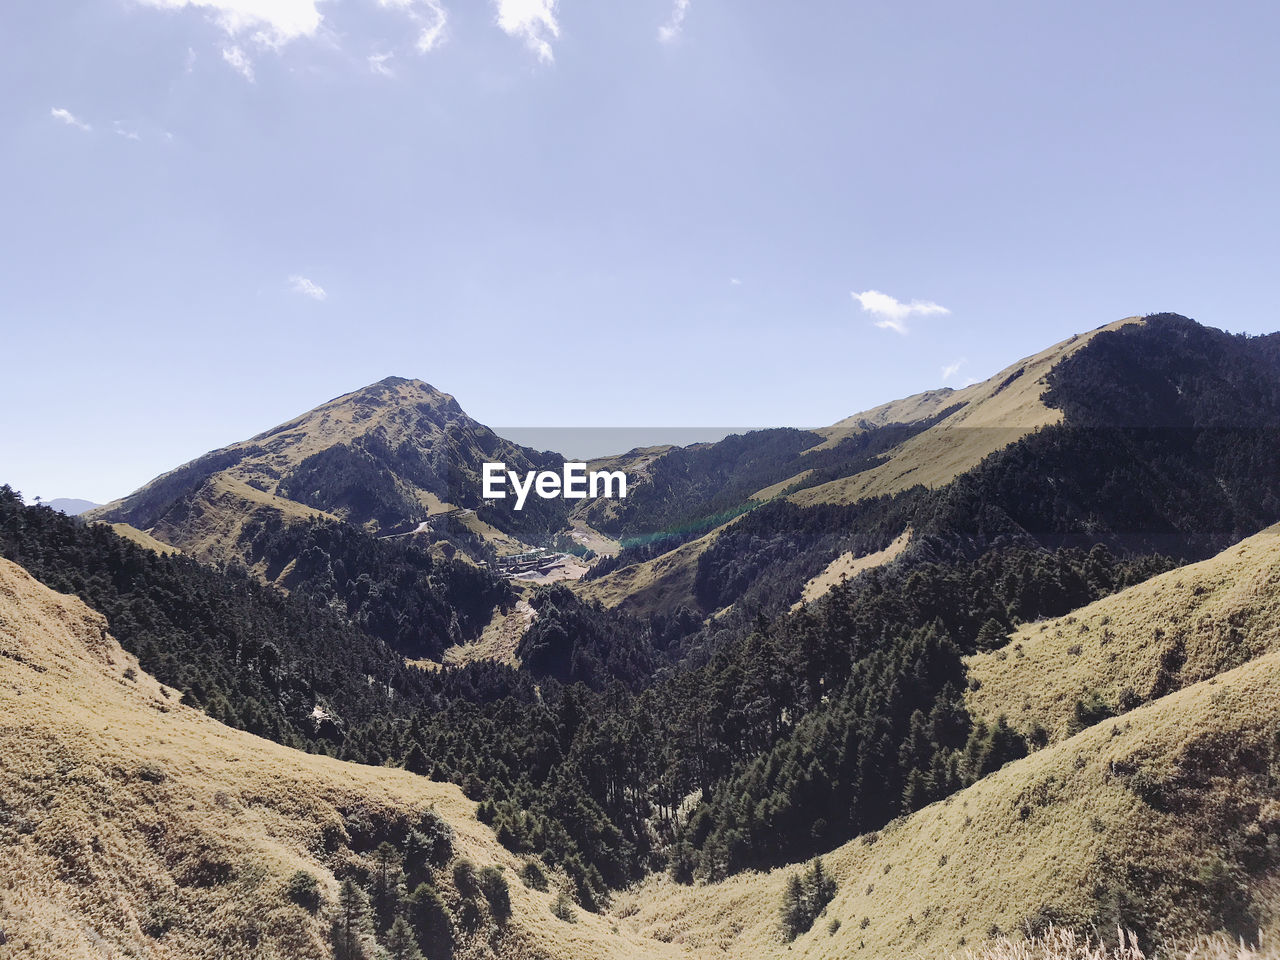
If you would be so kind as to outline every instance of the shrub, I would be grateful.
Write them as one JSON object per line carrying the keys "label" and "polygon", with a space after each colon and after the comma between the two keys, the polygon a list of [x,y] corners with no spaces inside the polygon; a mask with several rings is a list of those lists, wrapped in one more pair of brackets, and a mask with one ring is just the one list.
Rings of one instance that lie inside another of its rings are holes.
{"label": "shrub", "polygon": [[527,862],[521,867],[520,876],[523,883],[531,889],[543,892],[548,889],[548,881],[546,875],[537,862],[532,860]]}
{"label": "shrub", "polygon": [[464,858],[458,860],[454,865],[452,872],[455,885],[460,895],[467,899],[473,899],[479,891],[475,866],[469,859]]}
{"label": "shrub", "polygon": [[480,872],[478,884],[489,903],[494,919],[504,924],[511,914],[511,902],[508,882],[502,870],[495,866],[487,866]]}
{"label": "shrub", "polygon": [[572,903],[566,892],[561,891],[558,895],[551,908],[551,914],[564,922],[572,923],[576,923],[576,916],[572,906]]}
{"label": "shrub", "polygon": [[303,870],[299,870],[292,875],[286,883],[285,894],[288,899],[296,904],[313,913],[317,911],[322,903],[318,880],[311,874]]}
{"label": "shrub", "polygon": [[147,761],[140,764],[135,771],[135,775],[140,779],[147,782],[156,783],[160,783],[167,779],[167,773],[161,765],[153,761]]}
{"label": "shrub", "polygon": [[780,912],[784,936],[790,941],[811,928],[814,922],[834,897],[837,890],[836,882],[827,875],[821,858],[815,858],[805,872],[792,874],[787,883]]}

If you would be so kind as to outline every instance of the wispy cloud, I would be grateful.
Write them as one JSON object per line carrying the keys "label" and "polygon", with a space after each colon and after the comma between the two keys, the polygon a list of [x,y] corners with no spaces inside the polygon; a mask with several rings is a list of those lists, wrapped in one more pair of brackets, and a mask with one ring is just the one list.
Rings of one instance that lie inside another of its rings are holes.
{"label": "wispy cloud", "polygon": [[885,329],[890,329],[903,336],[909,332],[906,322],[909,317],[916,316],[945,315],[951,313],[948,309],[934,302],[914,300],[904,303],[889,295],[873,290],[869,290],[862,293],[852,293],[853,298],[861,304],[863,310],[877,317],[876,326]]}
{"label": "wispy cloud", "polygon": [[51,108],[51,117],[85,132],[91,131],[91,125],[80,120],[68,110],[64,108]]}
{"label": "wispy cloud", "polygon": [[955,361],[941,368],[942,379],[944,382],[952,379],[967,362],[967,358],[960,358]]}
{"label": "wispy cloud", "polygon": [[295,274],[288,278],[293,292],[306,296],[317,301],[324,301],[327,297],[327,292],[320,286],[304,276]]}
{"label": "wispy cloud", "polygon": [[250,83],[254,82],[255,76],[252,62],[239,45],[222,48],[222,56],[223,60]]}
{"label": "wispy cloud", "polygon": [[737,287],[742,285],[743,281],[737,277],[731,277],[729,281],[730,285]]}
{"label": "wispy cloud", "polygon": [[207,11],[223,30],[232,37],[249,33],[254,41],[268,46],[277,47],[296,38],[315,36],[323,19],[318,7],[319,0],[140,0],[143,4],[160,9],[194,8]]}
{"label": "wispy cloud", "polygon": [[371,55],[366,59],[372,72],[385,77],[392,77],[394,73],[389,64],[394,57],[393,53],[382,53]]}
{"label": "wispy cloud", "polygon": [[141,139],[138,132],[126,129],[119,120],[113,121],[113,129],[117,135],[128,140],[137,141]]}
{"label": "wispy cloud", "polygon": [[683,30],[684,22],[692,0],[675,0],[669,19],[658,29],[658,38],[663,43],[670,43],[678,39]]}
{"label": "wispy cloud", "polygon": [[549,63],[555,61],[551,42],[559,37],[560,29],[556,17],[557,0],[494,0],[497,10],[497,26],[509,35],[524,40],[526,46],[534,52],[542,62]]}
{"label": "wispy cloud", "polygon": [[193,73],[198,59],[197,51],[193,47],[188,47],[184,62],[184,71],[187,75]]}
{"label": "wispy cloud", "polygon": [[420,53],[427,53],[437,48],[444,41],[448,14],[440,0],[379,0],[380,6],[404,11],[420,28],[420,33],[416,43],[416,47]]}

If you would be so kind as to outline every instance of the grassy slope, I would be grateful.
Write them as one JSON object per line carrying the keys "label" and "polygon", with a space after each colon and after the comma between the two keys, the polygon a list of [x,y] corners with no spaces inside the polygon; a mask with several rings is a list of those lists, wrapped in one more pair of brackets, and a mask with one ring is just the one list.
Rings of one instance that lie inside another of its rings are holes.
{"label": "grassy slope", "polygon": [[[1187,887],[1215,857],[1222,809],[1243,810],[1247,824],[1239,833],[1279,829],[1280,801],[1232,764],[1219,771],[1196,801],[1163,813],[1138,797],[1127,778],[1113,771],[1138,767],[1157,780],[1185,767],[1188,741],[1270,744],[1280,712],[1280,654],[1273,654],[1137,710],[1119,722],[1107,722],[1013,764],[956,795],[894,823],[871,843],[856,839],[824,858],[840,892],[813,929],[788,947],[779,937],[777,913],[789,869],[737,876],[717,885],[683,888],[657,877],[622,900],[617,909],[649,935],[730,956],[840,958],[941,958],[981,942],[996,930],[1014,931],[1043,908],[1077,921],[1099,912],[1094,890],[1133,869],[1146,880],[1134,893],[1147,908],[1156,936],[1176,937],[1214,926]],[[1272,909],[1259,918],[1267,927],[1275,923]],[[834,935],[827,931],[831,918],[842,921]]]}
{"label": "grassy slope", "polygon": [[[843,579],[851,579],[866,571],[891,562],[899,556],[910,542],[912,531],[910,526],[886,548],[857,558],[852,552],[847,552],[834,559],[822,572],[807,582],[802,591],[802,602],[812,603],[825,595]],[[792,608],[797,608],[802,604],[798,601]]]}
{"label": "grassy slope", "polygon": [[147,533],[136,528],[126,523],[113,523],[108,525],[119,536],[158,554],[164,555],[182,552],[179,548],[161,541]]}
{"label": "grassy slope", "polygon": [[[208,509],[208,503],[197,503],[195,520],[188,520],[180,510],[175,517],[172,502],[194,492],[198,501],[211,499],[209,483],[215,484],[214,500],[234,491],[249,508],[267,507],[286,516],[323,513],[281,495],[282,484],[309,456],[376,434],[393,448],[405,443],[420,447],[442,446],[449,436],[456,435],[472,457],[483,459],[476,433],[487,429],[466,418],[453,397],[417,380],[389,380],[340,396],[255,437],[228,446],[152,480],[133,494],[88,512],[87,519],[125,520],[144,527],[157,538],[209,559],[245,559],[234,547],[240,526],[232,513]],[[399,485],[408,500],[417,502],[427,517],[458,509],[435,494],[401,479]],[[519,552],[519,542],[472,518],[473,529],[501,551]],[[227,465],[219,467],[200,467],[212,457]],[[511,445],[497,441],[495,457]]]}
{"label": "grassy slope", "polygon": [[[456,827],[460,852],[481,864],[519,865],[474,818],[474,807],[455,788],[387,769],[356,766],[302,754],[224,727],[179,705],[145,674],[125,678],[132,662],[106,634],[103,621],[78,601],[49,591],[12,564],[0,562],[0,845],[0,922],[19,957],[96,958],[100,942],[125,955],[156,957],[272,956],[242,946],[249,927],[280,956],[325,956],[319,920],[284,901],[281,884],[297,868],[313,871],[332,900],[348,824],[358,815],[392,824],[432,805]],[[742,875],[716,885],[686,888],[659,876],[619,898],[613,915],[566,925],[549,917],[550,897],[513,884],[515,917],[497,947],[502,957],[586,957],[942,957],[975,945],[996,929],[1010,931],[1038,913],[1078,920],[1107,915],[1097,897],[1126,884],[1145,906],[1154,935],[1179,935],[1214,925],[1196,885],[1226,838],[1280,834],[1275,771],[1255,762],[1275,742],[1280,706],[1280,656],[1273,652],[1059,742],[891,826],[870,843],[857,839],[825,857],[840,892],[814,929],[789,946],[778,936],[777,909],[789,869]],[[1266,538],[1273,530],[1211,560],[1114,597],[1109,629],[1139,636],[1150,616],[1182,616],[1196,598],[1198,618],[1233,617],[1246,635],[1274,623],[1279,582]],[[1184,784],[1175,804],[1155,804],[1136,789],[1138,771],[1149,783]],[[159,942],[143,936],[137,924],[154,920],[159,909],[176,922]],[[195,880],[207,865],[226,864],[231,880],[202,887]],[[1269,902],[1256,915],[1266,928],[1276,922]],[[340,838],[326,853],[324,835]]]}
{"label": "grassy slope", "polygon": [[1205,679],[1266,652],[1280,650],[1280,534],[1279,525],[1255,535],[1205,561],[1182,567],[1057,619],[1020,627],[1003,649],[971,658],[969,675],[982,685],[968,695],[972,711],[989,719],[1005,713],[1013,725],[1025,732],[1040,722],[1055,740],[1064,736],[1076,702],[1094,692],[1114,708],[1126,688],[1145,700],[1156,683],[1162,657],[1171,667],[1179,659],[1166,654],[1181,650],[1182,667],[1170,673],[1175,687]]}
{"label": "grassy slope", "polygon": [[[1016,363],[986,381],[957,391],[934,391],[886,404],[817,431],[828,438],[814,450],[833,444],[872,425],[925,419],[954,404],[965,402],[966,407],[893,450],[884,464],[860,474],[798,491],[788,498],[803,506],[824,503],[851,503],[865,498],[900,492],[917,483],[937,488],[977,465],[983,458],[1043,426],[1060,421],[1061,414],[1040,402],[1050,368],[1085,345],[1094,334],[1140,320],[1128,318],[1075,337]],[[723,526],[663,556],[626,568],[580,588],[583,595],[639,613],[672,608],[681,602],[693,606],[693,586],[698,558],[710,545]],[[754,499],[771,500],[808,475],[808,470],[755,493]]]}
{"label": "grassy slope", "polygon": [[[578,912],[578,924],[565,924],[549,915],[552,895],[526,890],[513,876],[519,864],[474,817],[475,806],[453,785],[434,783],[399,770],[352,765],[291,750],[217,723],[179,704],[107,635],[104,620],[76,599],[46,589],[14,564],[0,559],[0,850],[0,926],[9,941],[0,956],[37,960],[76,960],[108,956],[168,958],[328,957],[326,916],[314,917],[284,899],[282,885],[295,870],[306,869],[318,877],[330,905],[338,889],[332,868],[353,858],[347,826],[360,818],[391,827],[432,806],[456,828],[456,850],[481,865],[502,864],[512,879],[513,919],[496,942],[496,954],[505,957],[569,957],[678,956],[683,952],[611,930],[609,920]],[[173,926],[158,940],[141,932],[166,916]],[[459,957],[494,956],[488,943],[472,943]],[[457,893],[444,887],[441,893],[457,907]],[[227,879],[208,882],[220,870]]]}
{"label": "grassy slope", "polygon": [[1040,398],[1046,387],[1045,377],[1053,366],[1088,343],[1094,334],[1140,320],[1130,317],[1074,337],[1016,363],[987,380],[955,392],[921,408],[926,416],[954,403],[966,402],[966,406],[936,425],[910,439],[894,450],[884,464],[866,472],[795,492],[790,499],[802,505],[821,503],[851,503],[860,499],[899,492],[916,484],[937,488],[977,465],[983,458],[1044,426],[1061,421],[1062,412],[1045,407]]}
{"label": "grassy slope", "polygon": [[889,402],[843,419],[828,427],[813,431],[825,437],[824,442],[813,449],[824,449],[835,445],[841,440],[872,428],[895,423],[912,423],[935,416],[947,407],[964,400],[970,395],[970,388],[955,389],[944,387]]}
{"label": "grassy slope", "polygon": [[594,581],[580,582],[573,586],[575,592],[587,599],[596,599],[610,607],[619,607],[633,614],[643,614],[659,611],[671,611],[683,604],[695,610],[697,606],[694,591],[698,559],[729,523],[653,559],[629,566]]}
{"label": "grassy slope", "polygon": [[[248,547],[244,531],[260,522],[276,519],[287,524],[319,519],[334,521],[336,516],[265,492],[229,475],[214,475],[202,485],[178,518],[169,513],[149,532],[150,536],[206,562],[245,561]],[[252,568],[253,573],[268,582],[278,578],[280,571],[267,571],[260,564]]]}

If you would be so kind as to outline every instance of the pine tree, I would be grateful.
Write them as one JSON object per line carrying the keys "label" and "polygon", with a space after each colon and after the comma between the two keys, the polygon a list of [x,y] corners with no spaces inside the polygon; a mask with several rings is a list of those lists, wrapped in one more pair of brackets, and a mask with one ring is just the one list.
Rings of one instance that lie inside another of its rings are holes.
{"label": "pine tree", "polygon": [[789,941],[794,939],[808,928],[805,890],[799,874],[794,872],[788,879],[784,894],[780,913],[785,938]]}
{"label": "pine tree", "polygon": [[416,941],[413,930],[403,916],[398,916],[391,927],[386,940],[386,949],[390,960],[423,960],[423,955]]}
{"label": "pine tree", "polygon": [[334,919],[331,930],[334,952],[334,960],[364,960],[365,955],[361,941],[360,934],[365,907],[363,894],[354,882],[348,878],[341,886],[339,893],[339,916]]}
{"label": "pine tree", "polygon": [[432,764],[417,741],[414,741],[404,759],[403,766],[408,771],[421,776],[426,776],[431,772]]}
{"label": "pine tree", "polygon": [[451,953],[453,942],[453,925],[450,913],[437,891],[423,882],[406,899],[406,914],[416,934],[417,941],[431,960],[448,957]]}

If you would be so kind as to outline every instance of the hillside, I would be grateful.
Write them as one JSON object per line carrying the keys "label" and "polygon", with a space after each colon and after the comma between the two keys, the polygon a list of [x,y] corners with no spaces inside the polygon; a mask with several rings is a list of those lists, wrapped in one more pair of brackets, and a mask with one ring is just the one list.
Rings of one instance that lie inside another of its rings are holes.
{"label": "hillside", "polygon": [[[100,616],[37,583],[16,565],[0,560],[0,806],[0,831],[8,854],[0,871],[0,926],[14,955],[35,958],[98,958],[103,947],[142,957],[327,956],[328,927],[342,878],[374,886],[377,842],[401,836],[413,823],[449,824],[453,857],[504,868],[510,880],[511,920],[497,923],[486,901],[459,891],[445,859],[418,869],[457,921],[460,956],[515,958],[785,956],[942,956],[1026,923],[1125,923],[1151,942],[1218,927],[1244,933],[1277,920],[1267,881],[1275,867],[1270,845],[1280,839],[1275,720],[1280,714],[1280,654],[1270,654],[1080,733],[826,856],[837,895],[813,929],[789,945],[781,938],[777,912],[791,867],[686,888],[660,877],[621,897],[605,917],[579,911],[572,925],[551,916],[553,893],[529,890],[516,878],[522,862],[499,844],[458,789],[386,768],[358,766],[300,753],[230,729],[181,704],[115,644]],[[299,869],[317,878],[322,903],[316,913],[290,900],[286,886]],[[469,899],[478,919],[473,933],[462,924]]]}
{"label": "hillside", "polygon": [[1019,626],[999,650],[974,656],[969,662],[971,689],[968,699],[975,713],[992,721],[1003,713],[1016,728],[1027,734],[1039,726],[1054,741],[1064,738],[1074,725],[1125,712],[1141,703],[1214,676],[1258,656],[1280,650],[1280,527],[1272,527],[1205,561],[1182,567],[1058,618]]}
{"label": "hillside", "polygon": [[[606,509],[613,524],[630,522],[614,529],[619,536],[664,531],[647,553],[637,552],[631,563],[583,590],[585,594],[611,604],[627,603],[630,609],[665,610],[698,602],[689,586],[697,578],[699,562],[724,527],[714,522],[691,526],[697,540],[669,525],[674,517],[702,516],[714,521],[715,513],[784,497],[799,506],[840,505],[900,494],[917,486],[936,489],[1044,426],[1062,422],[1064,413],[1045,404],[1049,372],[1088,345],[1097,334],[1141,323],[1132,317],[1071,338],[1013,364],[987,380],[958,390],[935,390],[887,403],[811,432],[764,431],[691,450],[669,451],[646,464],[647,476],[666,477],[665,489],[641,488],[637,500],[621,512],[602,503],[592,507],[601,517]],[[698,483],[685,477],[700,464],[709,465],[730,481],[730,497],[722,484],[714,487],[715,497],[697,493]],[[816,578],[849,549],[828,557],[805,578]],[[671,500],[682,501],[683,515],[663,506]],[[652,556],[663,544],[672,552],[664,556]]]}
{"label": "hillside", "polygon": [[411,531],[424,521],[463,508],[479,509],[480,518],[508,533],[538,536],[564,528],[564,510],[557,502],[532,501],[522,513],[486,507],[479,499],[481,463],[492,460],[505,461],[513,470],[559,466],[559,458],[523,448],[502,439],[464,413],[454,398],[421,381],[391,377],[323,404],[253,438],[212,452],[155,479],[131,495],[88,513],[90,519],[129,523],[140,530],[165,533],[162,539],[188,552],[219,551],[235,544],[233,517],[207,524],[200,521],[223,512],[209,506],[230,491],[243,499],[256,499],[249,489],[265,495],[260,504],[285,515],[318,510],[382,533]]}
{"label": "hillside", "polygon": [[[404,868],[428,879],[455,919],[459,957],[676,957],[684,952],[613,929],[611,921],[578,911],[573,925],[551,916],[554,893],[529,890],[516,877],[522,862],[501,847],[458,788],[393,769],[356,765],[297,752],[222,725],[178,702],[174,691],[157,683],[107,634],[105,620],[76,600],[41,586],[16,565],[0,559],[0,840],[6,852],[0,864],[0,956],[39,960],[99,960],[107,952],[144,958],[329,957],[329,921],[338,915],[339,881],[350,878],[370,887],[377,871],[374,849],[384,838],[401,847],[410,828],[423,823],[451,838],[451,853],[425,863],[406,860]],[[474,893],[460,893],[448,867],[462,858],[504,870],[510,882],[511,919],[501,919]],[[291,901],[287,883],[301,870],[319,880],[319,909]],[[475,931],[464,927],[469,908],[478,912]]]}
{"label": "hillside", "polygon": [[268,582],[276,581],[283,571],[279,568],[269,569],[260,562],[253,562],[253,537],[256,532],[266,526],[286,526],[315,520],[338,521],[338,517],[271,494],[227,474],[214,474],[188,496],[174,504],[154,522],[146,535],[160,543],[174,545],[190,556],[210,563],[251,562],[250,569]]}
{"label": "hillside", "polygon": [[837,424],[827,430],[827,444],[888,415],[908,417],[914,422],[939,413],[944,400],[949,408],[960,404],[961,408],[889,452],[885,463],[862,473],[798,491],[791,496],[797,504],[846,503],[873,496],[896,493],[915,485],[938,487],[977,465],[988,455],[1049,424],[1061,422],[1063,413],[1044,404],[1048,371],[1089,344],[1097,334],[1143,321],[1133,316],[1072,337],[1034,355],[1018,361],[987,380],[947,394],[932,393],[901,401]]}
{"label": "hillside", "polygon": [[758,956],[943,958],[998,934],[1053,923],[1087,929],[1094,922],[1105,935],[1118,922],[1137,930],[1147,943],[1201,933],[1221,926],[1246,936],[1275,926],[1279,902],[1272,893],[1277,860],[1268,846],[1280,838],[1280,797],[1275,739],[1280,708],[1280,655],[1273,654],[1134,711],[1118,723],[1105,723],[1007,766],[965,790],[830,853],[823,860],[839,892],[812,930],[790,945],[783,943],[777,918],[785,884],[795,867],[738,876],[714,885],[681,887],[662,877],[623,899],[616,910],[650,935],[725,956]]}
{"label": "hillside", "polygon": [[[626,548],[594,590],[601,597],[622,594],[626,575],[652,597],[689,595],[680,585],[693,581],[697,609],[706,616],[742,599],[773,610],[799,602],[805,586],[843,555],[861,556],[884,549],[909,525],[915,533],[901,560],[905,570],[929,560],[974,560],[989,550],[1017,545],[1042,550],[1106,548],[1116,556],[1164,556],[1180,562],[1200,560],[1280,519],[1280,336],[1237,337],[1172,314],[1117,324],[1045,352],[1036,363],[1021,362],[1000,381],[986,382],[987,399],[916,423],[907,439],[878,458],[843,457],[796,475],[797,490],[761,505],[695,541],[679,558],[656,555],[681,543],[678,539],[654,547]],[[886,443],[907,428],[872,427],[830,449],[801,454],[831,458],[849,444]],[[912,487],[882,498],[865,498],[891,473]],[[948,477],[933,479],[908,465],[917,456]],[[952,454],[982,458],[951,477]],[[1039,423],[1032,431],[996,426],[1002,411],[1016,424]],[[1002,627],[1013,626],[1006,610],[991,612]],[[823,493],[852,490],[853,502]]]}

